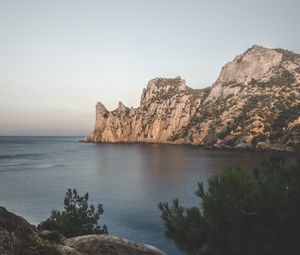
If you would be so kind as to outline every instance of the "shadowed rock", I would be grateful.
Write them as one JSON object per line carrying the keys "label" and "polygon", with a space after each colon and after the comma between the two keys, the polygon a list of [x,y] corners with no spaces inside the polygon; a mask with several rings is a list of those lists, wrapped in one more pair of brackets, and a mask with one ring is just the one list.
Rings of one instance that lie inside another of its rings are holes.
{"label": "shadowed rock", "polygon": [[90,235],[82,236],[66,239],[62,239],[61,243],[56,243],[51,240],[47,240],[47,236],[51,236],[50,231],[37,232],[36,228],[21,217],[14,214],[8,211],[3,207],[0,207],[0,254],[3,255],[167,255],[155,247],[144,244],[134,242],[124,239],[107,235]]}
{"label": "shadowed rock", "polygon": [[14,214],[8,211],[4,207],[0,207],[0,255],[8,255],[21,254],[30,248],[33,244],[33,239],[36,235],[36,228],[21,217]]}

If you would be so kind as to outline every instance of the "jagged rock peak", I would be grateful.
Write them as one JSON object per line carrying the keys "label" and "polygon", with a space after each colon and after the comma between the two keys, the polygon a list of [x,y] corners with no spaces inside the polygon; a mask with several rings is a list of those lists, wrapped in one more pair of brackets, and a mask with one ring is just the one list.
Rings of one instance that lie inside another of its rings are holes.
{"label": "jagged rock peak", "polygon": [[244,53],[238,56],[232,61],[228,63],[223,67],[217,82],[227,82],[225,83],[234,82],[240,84],[247,83],[251,81],[251,79],[260,80],[271,68],[280,64],[283,55],[279,53],[274,50],[262,47],[263,46],[254,45]]}
{"label": "jagged rock peak", "polygon": [[221,97],[225,97],[231,94],[235,95],[239,93],[243,87],[246,87],[254,81],[260,83],[266,82],[276,75],[278,70],[282,65],[284,61],[293,59],[296,64],[300,65],[300,55],[287,51],[279,49],[271,49],[256,45],[253,46],[223,66],[219,76],[216,82],[212,86],[210,94],[208,98],[213,100]]}
{"label": "jagged rock peak", "polygon": [[96,107],[96,112],[95,125],[95,129],[100,129],[104,127],[106,123],[106,120],[108,115],[108,111],[105,107],[101,102],[97,102]]}
{"label": "jagged rock peak", "polygon": [[106,113],[107,111],[106,107],[100,102],[97,102],[96,106],[97,112],[98,113],[102,115]]}
{"label": "jagged rock peak", "polygon": [[119,100],[117,111],[119,112],[123,112],[127,110],[127,107],[120,101]]}
{"label": "jagged rock peak", "polygon": [[253,44],[248,50],[247,49],[245,53],[252,50],[269,50],[269,48],[256,44]]}
{"label": "jagged rock peak", "polygon": [[150,103],[154,97],[156,97],[158,94],[162,96],[163,94],[178,91],[183,91],[187,89],[186,81],[179,76],[178,76],[174,78],[159,78],[151,79],[148,83],[146,89],[143,89],[143,90],[141,98],[141,103],[139,104],[144,105]]}

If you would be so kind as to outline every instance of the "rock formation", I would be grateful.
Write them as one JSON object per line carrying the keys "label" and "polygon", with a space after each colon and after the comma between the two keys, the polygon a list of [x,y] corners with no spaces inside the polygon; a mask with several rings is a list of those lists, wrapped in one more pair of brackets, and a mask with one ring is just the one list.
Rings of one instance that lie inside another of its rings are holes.
{"label": "rock formation", "polygon": [[108,111],[103,104],[98,102],[96,106],[96,115],[95,128],[92,136],[84,138],[84,142],[125,142],[129,143],[134,142],[189,144],[220,148],[274,149],[279,150],[292,150],[294,146],[300,142],[300,55],[292,52],[280,49],[270,49],[255,45],[223,67],[217,80],[211,87],[204,89],[192,89],[186,85],[186,81],[178,77],[172,79],[158,78],[149,81],[147,88],[143,90],[139,108],[129,108],[120,102],[118,108],[113,111]]}
{"label": "rock formation", "polygon": [[[124,239],[108,235],[89,235],[70,238],[56,242],[47,238],[47,233],[38,232],[36,228],[21,217],[14,214],[8,211],[3,207],[0,206],[0,254],[3,255],[120,255],[167,255],[155,247],[148,245],[134,242]],[[51,237],[51,232],[48,236]]]}
{"label": "rock formation", "polygon": [[8,211],[4,207],[0,207],[0,255],[7,255],[22,254],[23,250],[25,255],[28,250],[28,255],[30,248],[34,243],[34,239],[36,235],[36,228],[28,223],[27,221],[20,217]]}
{"label": "rock formation", "polygon": [[74,255],[121,255],[166,255],[165,253],[155,247],[149,245],[133,242],[128,240],[113,236],[107,235],[88,235],[86,236],[82,236],[66,239],[63,244],[60,248],[62,255],[70,255],[70,250],[74,250]]}

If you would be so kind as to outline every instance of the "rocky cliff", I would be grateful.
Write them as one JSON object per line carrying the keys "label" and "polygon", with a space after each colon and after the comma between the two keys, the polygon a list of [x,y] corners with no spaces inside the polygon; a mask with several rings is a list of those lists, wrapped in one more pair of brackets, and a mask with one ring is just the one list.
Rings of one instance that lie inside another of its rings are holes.
{"label": "rocky cliff", "polygon": [[300,140],[300,55],[292,52],[280,49],[270,49],[255,45],[244,53],[239,55],[223,67],[217,80],[211,87],[204,89],[193,89],[187,86],[186,81],[178,77],[172,79],[158,78],[149,81],[147,88],[143,90],[139,108],[129,108],[120,102],[117,109],[109,112],[102,103],[98,102],[96,106],[96,115],[95,128],[92,136],[83,140],[87,142],[140,142],[186,144],[200,145],[208,147],[291,150]]}

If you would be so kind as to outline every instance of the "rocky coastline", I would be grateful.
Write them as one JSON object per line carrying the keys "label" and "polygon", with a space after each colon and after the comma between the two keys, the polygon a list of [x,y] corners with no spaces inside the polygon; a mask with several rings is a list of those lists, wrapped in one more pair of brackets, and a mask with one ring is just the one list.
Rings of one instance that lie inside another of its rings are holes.
{"label": "rocky coastline", "polygon": [[11,212],[0,206],[0,254],[3,255],[80,255],[160,255],[166,255],[166,254],[154,246],[138,243],[110,235],[89,235],[70,238],[63,238],[62,236],[60,241],[54,240],[53,235],[50,231],[38,231],[37,228],[29,223],[23,218]]}
{"label": "rocky coastline", "polygon": [[217,80],[212,86],[204,89],[194,89],[189,87],[184,79],[180,77],[170,78],[156,78],[149,81],[147,87],[143,90],[139,108],[127,107],[120,101],[116,110],[110,111],[99,101],[96,106],[96,115],[94,131],[92,135],[81,140],[83,142],[110,143],[153,143],[186,144],[201,146],[208,148],[247,150],[268,150],[293,151],[294,147],[300,143],[300,55],[286,50],[278,49],[270,49],[255,45],[242,54],[237,56],[223,67]]}

